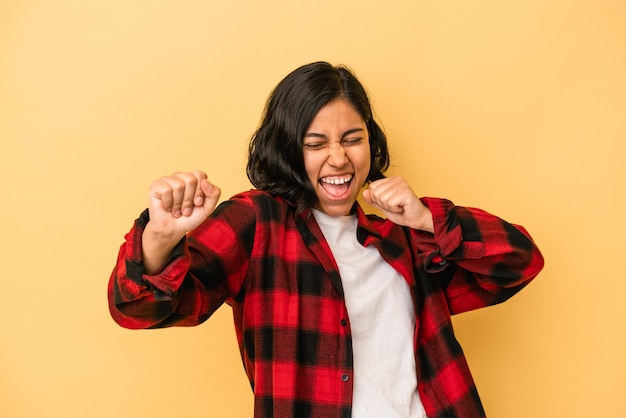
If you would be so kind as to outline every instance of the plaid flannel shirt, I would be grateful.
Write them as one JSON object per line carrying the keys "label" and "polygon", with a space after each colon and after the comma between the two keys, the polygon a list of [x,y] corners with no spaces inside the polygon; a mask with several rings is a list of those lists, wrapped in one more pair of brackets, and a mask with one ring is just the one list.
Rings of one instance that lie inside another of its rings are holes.
{"label": "plaid flannel shirt", "polygon": [[[352,369],[351,329],[338,268],[327,243],[311,212],[297,213],[291,204],[260,191],[250,191],[238,195],[221,204],[207,220],[179,243],[168,262],[152,275],[146,275],[142,265],[141,234],[148,220],[147,211],[137,220],[122,246],[108,288],[111,315],[118,324],[131,329],[197,325],[204,321],[225,302],[232,307],[236,331],[244,367],[254,391],[254,417],[351,417]],[[526,286],[543,267],[543,258],[526,231],[481,210],[455,206],[445,199],[423,198],[433,215],[435,234],[410,229],[365,213],[355,204],[358,220],[357,236],[362,245],[375,245],[383,258],[403,276],[409,285],[415,306],[416,324],[414,337],[418,390],[428,417],[484,417],[484,411],[462,350],[453,333],[450,315],[502,302]]]}

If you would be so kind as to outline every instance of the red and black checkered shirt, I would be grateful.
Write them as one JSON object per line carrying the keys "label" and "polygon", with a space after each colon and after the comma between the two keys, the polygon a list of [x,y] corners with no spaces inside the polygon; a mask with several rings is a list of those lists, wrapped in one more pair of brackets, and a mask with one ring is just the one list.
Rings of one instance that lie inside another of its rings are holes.
{"label": "red and black checkered shirt", "polygon": [[[345,304],[339,270],[324,236],[310,213],[297,213],[291,204],[258,190],[240,194],[221,204],[207,220],[179,243],[168,262],[153,275],[147,275],[142,265],[141,234],[148,220],[147,211],[136,221],[122,246],[108,288],[111,314],[117,323],[129,329],[197,325],[204,321],[225,302],[232,307],[240,350],[255,397],[254,417],[351,417],[353,364],[350,319]],[[481,210],[455,206],[447,200],[423,198],[433,215],[435,234],[409,229],[371,215],[365,215],[357,204],[358,227],[357,238],[365,246],[373,245],[385,260],[404,277],[410,288],[415,307],[416,323],[414,338],[418,390],[428,417],[484,417],[484,411],[462,350],[453,333],[450,315],[502,302],[523,288],[543,268],[543,257],[525,231]]]}

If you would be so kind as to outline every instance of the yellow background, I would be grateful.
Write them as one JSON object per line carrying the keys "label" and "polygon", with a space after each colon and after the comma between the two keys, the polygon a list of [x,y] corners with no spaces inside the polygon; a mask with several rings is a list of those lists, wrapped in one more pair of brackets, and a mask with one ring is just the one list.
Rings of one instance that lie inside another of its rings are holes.
{"label": "yellow background", "polygon": [[175,170],[204,169],[227,197],[250,187],[244,173],[247,140],[257,126],[266,97],[277,82],[296,66],[316,60],[349,64],[366,85],[391,144],[394,174],[405,175],[419,195],[447,197],[461,205],[480,207],[527,227],[546,256],[546,267],[537,280],[508,303],[455,318],[456,331],[464,347],[490,418],[626,417],[625,255],[626,3],[621,0],[397,1],[331,0],[304,1],[6,0],[0,2],[0,205],[2,274],[0,281],[0,416],[9,418],[86,417],[251,417],[252,399],[237,351],[228,307],[198,328],[132,332],[114,325],[107,311],[106,284],[124,234],[147,203],[148,184],[155,178]]}

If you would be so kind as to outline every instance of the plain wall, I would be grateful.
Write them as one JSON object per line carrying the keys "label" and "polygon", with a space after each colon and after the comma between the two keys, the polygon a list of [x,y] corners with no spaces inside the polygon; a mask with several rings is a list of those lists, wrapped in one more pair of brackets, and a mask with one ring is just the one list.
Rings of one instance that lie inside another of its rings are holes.
{"label": "plain wall", "polygon": [[456,327],[490,418],[626,417],[626,329],[622,307],[626,285],[624,278],[626,91],[626,4],[622,1],[511,0],[507,1],[287,1],[7,0],[0,2],[0,210],[2,273],[0,280],[0,417],[15,418],[250,417],[253,399],[239,359],[229,307],[222,308],[206,323],[196,328],[137,331],[122,330],[109,317],[105,288],[124,234],[147,203],[147,188],[153,179],[176,170],[204,169],[227,197],[250,187],[244,173],[247,141],[258,124],[267,95],[280,79],[301,64],[317,60],[350,65],[367,87],[380,120],[389,137],[393,162],[391,173],[405,176],[419,195],[446,197],[460,205],[480,207],[528,228],[546,257],[546,268],[532,284],[507,303],[454,318]]}

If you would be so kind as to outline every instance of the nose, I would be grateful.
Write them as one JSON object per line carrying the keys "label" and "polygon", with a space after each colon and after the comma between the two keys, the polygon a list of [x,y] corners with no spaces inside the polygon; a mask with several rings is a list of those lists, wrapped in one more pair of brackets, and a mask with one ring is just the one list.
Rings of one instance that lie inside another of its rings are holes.
{"label": "nose", "polygon": [[329,151],[328,162],[330,166],[337,167],[341,167],[348,163],[348,159],[343,145],[339,142],[333,142],[329,144]]}

